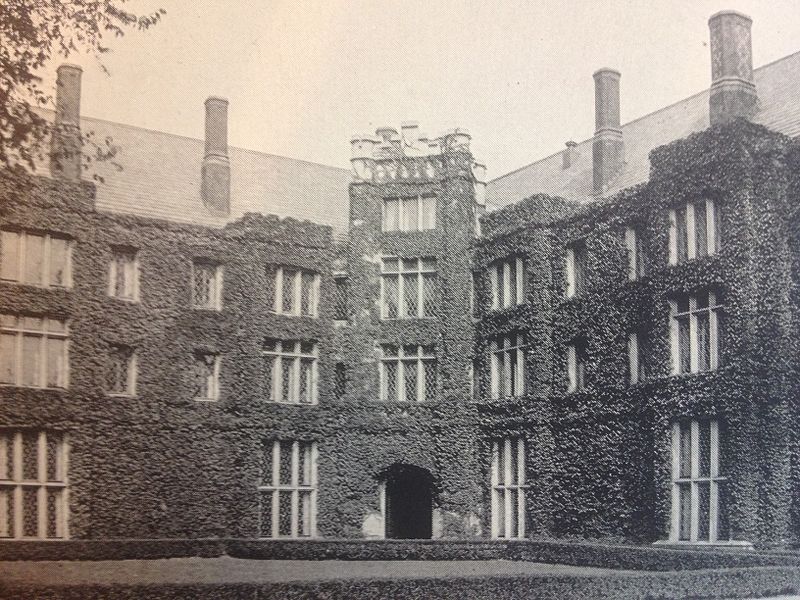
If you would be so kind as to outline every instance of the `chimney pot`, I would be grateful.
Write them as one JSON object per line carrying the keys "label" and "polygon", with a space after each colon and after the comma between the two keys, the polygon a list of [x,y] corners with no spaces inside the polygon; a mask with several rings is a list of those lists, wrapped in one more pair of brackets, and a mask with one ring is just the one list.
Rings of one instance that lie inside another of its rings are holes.
{"label": "chimney pot", "polygon": [[723,124],[738,118],[749,118],[754,114],[757,104],[757,94],[753,78],[751,29],[752,19],[746,15],[731,10],[715,13],[709,20],[711,61],[712,67],[712,82],[709,100],[709,115],[711,125]]}
{"label": "chimney pot", "polygon": [[228,216],[230,212],[230,165],[228,153],[227,126],[228,100],[220,97],[212,96],[205,101],[205,149],[201,174],[201,195],[204,203],[211,213],[217,216]]}
{"label": "chimney pot", "polygon": [[80,126],[80,105],[82,69],[78,65],[62,64],[57,68],[56,95],[56,107],[54,125],[51,142],[50,163],[51,176],[60,177],[72,181],[78,181],[81,177],[82,148]]}
{"label": "chimney pot", "polygon": [[593,191],[595,195],[602,195],[609,187],[621,170],[624,164],[624,144],[620,121],[620,72],[613,69],[604,68],[595,72],[593,76],[595,83],[595,108],[596,130],[593,142]]}
{"label": "chimney pot", "polygon": [[575,158],[577,153],[576,149],[577,143],[571,140],[565,143],[566,149],[562,152],[563,164],[563,169],[567,169],[571,167],[574,163]]}

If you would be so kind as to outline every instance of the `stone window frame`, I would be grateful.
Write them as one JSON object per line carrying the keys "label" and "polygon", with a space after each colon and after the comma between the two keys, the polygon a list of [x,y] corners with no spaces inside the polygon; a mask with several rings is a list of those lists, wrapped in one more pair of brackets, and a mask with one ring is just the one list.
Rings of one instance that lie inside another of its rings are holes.
{"label": "stone window frame", "polygon": [[489,346],[490,384],[491,399],[523,396],[526,392],[526,380],[527,372],[526,355],[527,343],[526,336],[518,331],[491,339]]}
{"label": "stone window frame", "polygon": [[570,393],[578,392],[586,389],[587,385],[586,371],[587,363],[587,340],[582,337],[574,339],[566,345],[567,381],[567,392]]}
{"label": "stone window frame", "polygon": [[[428,402],[436,398],[438,391],[438,364],[435,345],[409,344],[405,345],[389,344],[382,344],[380,348],[379,379],[380,399],[384,402],[417,403]],[[406,371],[412,363],[416,374],[416,388],[410,396],[407,389]],[[389,397],[390,389],[389,385],[390,367],[394,368],[395,388],[393,397]],[[433,373],[433,390],[429,390],[430,369]],[[413,352],[409,352],[409,348],[414,348]]]}
{"label": "stone window frame", "polygon": [[[419,257],[403,258],[396,256],[382,256],[381,261],[380,294],[380,312],[382,320],[395,320],[425,318],[435,318],[435,309],[438,280],[438,260],[434,257]],[[406,298],[405,288],[408,284],[408,280],[415,280],[416,290],[416,314],[409,314]],[[389,298],[395,296],[388,291],[389,280],[395,281],[395,287],[397,295],[395,304],[397,316],[390,316]],[[426,281],[432,281],[433,291],[433,297],[430,302],[430,312],[426,312],[425,293]],[[392,262],[396,264],[395,268],[390,267]],[[413,260],[414,266],[408,266]]]}
{"label": "stone window frame", "polygon": [[[319,314],[321,275],[317,271],[291,266],[277,266],[274,272],[273,299],[272,313],[290,316],[301,316],[313,318],[318,318]],[[288,297],[291,305],[288,309],[285,305]],[[287,296],[286,291],[290,286],[291,290]],[[307,310],[303,310],[305,303]],[[305,284],[310,278],[310,283]],[[303,301],[307,296],[307,302]]]}
{"label": "stone window frame", "polygon": [[[317,442],[301,440],[269,440],[264,445],[261,466],[261,475],[257,489],[259,511],[258,534],[259,538],[292,538],[309,539],[317,536],[318,453]],[[284,447],[290,446],[289,481],[281,481],[281,459]],[[286,505],[281,503],[281,497],[289,497],[288,513],[290,529],[288,534],[282,534],[280,528],[282,511],[286,510]],[[269,511],[269,523],[265,522],[265,511]],[[301,453],[303,458],[302,470],[300,465]]]}
{"label": "stone window frame", "polygon": [[588,252],[585,239],[580,239],[569,243],[566,247],[565,258],[565,273],[566,285],[565,294],[567,298],[572,298],[581,294],[585,291],[587,283],[588,259]]}
{"label": "stone window frame", "polygon": [[[72,281],[74,240],[67,235],[53,232],[32,230],[17,228],[1,228],[0,233],[0,281],[22,285],[29,285],[45,288],[71,289],[73,285]],[[30,238],[41,238],[41,276],[39,281],[28,280],[27,267],[27,260],[31,245]],[[63,257],[62,283],[57,282],[53,272],[54,244],[55,240],[63,244]],[[11,243],[16,245],[14,265],[9,264],[7,247]],[[17,238],[11,242],[11,237]]]}
{"label": "stone window frame", "polygon": [[[265,377],[269,369],[268,396],[267,401],[272,403],[296,405],[318,405],[318,391],[319,346],[316,341],[289,340],[272,338],[267,338],[264,342],[262,353]],[[310,368],[306,371],[308,379],[306,383],[306,401],[303,402],[301,380],[303,373],[303,362],[310,362]],[[284,398],[284,378],[288,372],[289,399]]]}
{"label": "stone window frame", "polygon": [[[671,424],[671,505],[669,541],[675,543],[715,543],[728,541],[724,485],[727,480],[720,467],[721,459],[721,444],[723,436],[719,420],[715,418],[678,419]],[[702,473],[701,434],[701,425],[708,425],[708,449],[706,471]],[[700,491],[707,486],[707,507]],[[707,522],[701,518],[707,508]]]}
{"label": "stone window frame", "polygon": [[[706,256],[718,254],[722,246],[720,217],[718,204],[711,198],[705,198],[695,201],[691,201],[669,209],[669,265],[675,265]],[[698,227],[698,212],[702,209],[704,218],[700,220],[704,227]]]}
{"label": "stone window frame", "polygon": [[[192,263],[192,307],[195,309],[219,311],[222,309],[223,289],[223,264],[203,258],[195,258]],[[198,292],[201,285],[206,288],[202,296]],[[197,278],[201,276],[205,278],[201,280]]]}
{"label": "stone window frame", "polygon": [[138,249],[128,246],[112,246],[112,255],[109,264],[108,296],[121,300],[135,303],[140,301],[140,266]]}
{"label": "stone window frame", "polygon": [[[195,351],[194,356],[194,384],[200,384],[194,395],[194,400],[198,402],[215,402],[219,400],[220,391],[221,356],[218,352],[200,351]],[[202,376],[205,378],[205,383],[199,383]],[[202,366],[203,372],[200,371]]]}
{"label": "stone window frame", "polygon": [[628,381],[629,385],[635,385],[652,378],[650,355],[651,350],[650,337],[645,329],[638,329],[628,333]]}
{"label": "stone window frame", "polygon": [[525,262],[523,258],[518,256],[513,256],[495,261],[489,265],[489,269],[491,296],[491,310],[495,311],[525,304],[526,273]]}
{"label": "stone window frame", "polygon": [[640,280],[646,276],[648,268],[647,263],[647,254],[642,235],[643,227],[636,225],[628,225],[625,229],[624,236],[627,256],[628,272],[628,281],[635,281]]}
{"label": "stone window frame", "polygon": [[[68,470],[69,446],[67,434],[41,430],[0,429],[0,539],[69,539],[69,491]],[[25,512],[33,501],[35,507],[35,535],[26,535]],[[26,478],[25,465],[34,466],[35,476]],[[25,444],[25,436],[34,437],[35,450]],[[26,460],[26,451],[34,453],[33,462]]]}
{"label": "stone window frame", "polygon": [[[5,347],[7,352],[10,348],[6,345],[10,337],[13,341],[13,346],[10,368],[14,381],[3,381],[0,385],[41,389],[69,389],[69,355],[70,333],[68,320],[38,315],[0,313],[0,349]],[[24,369],[26,340],[39,338],[38,350],[39,361],[36,383],[31,384],[24,381]],[[51,381],[51,362],[54,357],[57,361],[55,368],[55,385],[49,385]],[[28,321],[40,321],[38,328]],[[49,344],[50,340],[63,342],[55,345]],[[0,361],[5,354],[0,350]],[[56,353],[52,353],[54,348],[58,349]]]}
{"label": "stone window frame", "polygon": [[[135,397],[137,393],[138,367],[138,354],[135,348],[126,344],[113,343],[109,345],[108,370],[106,384],[108,396],[117,397]],[[119,363],[114,362],[117,358],[121,359]],[[116,385],[124,381],[124,385]]]}
{"label": "stone window frame", "polygon": [[[383,198],[382,204],[381,225],[383,232],[417,232],[435,230],[437,226],[437,218],[438,202],[435,194],[420,194],[413,196],[392,196]],[[393,205],[396,209],[389,207]]]}
{"label": "stone window frame", "polygon": [[525,496],[527,491],[525,441],[522,437],[512,437],[492,441],[491,452],[491,539],[519,539],[525,537],[526,514]]}
{"label": "stone window frame", "polygon": [[[691,293],[677,295],[669,299],[670,309],[670,329],[671,375],[679,375],[717,370],[722,365],[721,339],[722,331],[721,318],[724,308],[718,301],[718,292],[712,289]],[[701,352],[701,346],[705,347],[703,335],[703,317],[707,317],[707,339],[708,351],[707,364],[702,364],[707,359]],[[705,306],[698,306],[698,299],[705,298]]]}

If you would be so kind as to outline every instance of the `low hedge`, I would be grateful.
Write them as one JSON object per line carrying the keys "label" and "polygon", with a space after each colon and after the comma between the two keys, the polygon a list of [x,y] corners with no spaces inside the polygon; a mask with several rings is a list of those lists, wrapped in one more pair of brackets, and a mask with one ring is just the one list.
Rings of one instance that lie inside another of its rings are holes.
{"label": "low hedge", "polygon": [[0,561],[32,561],[81,560],[86,561],[109,560],[151,559],[222,556],[226,552],[225,539],[111,539],[107,540],[25,541],[0,541]]}
{"label": "low hedge", "polygon": [[662,547],[540,540],[496,541],[464,540],[434,540],[416,541],[394,540],[308,540],[196,539],[163,539],[159,540],[78,540],[58,542],[0,542],[0,560],[115,560],[229,556],[243,559],[280,560],[415,560],[432,561],[455,560],[511,560],[647,571],[663,571],[720,568],[777,566],[800,566],[800,555],[792,553],[762,552],[728,549],[679,549]]}
{"label": "low hedge", "polygon": [[453,560],[492,560],[506,558],[506,546],[505,542],[489,541],[430,540],[420,541],[390,540],[322,540],[313,542],[294,540],[229,540],[227,546],[227,555],[237,558],[258,559],[307,560],[423,560],[430,561]]}
{"label": "low hedge", "polygon": [[800,556],[766,553],[720,548],[688,549],[579,542],[537,541],[508,541],[502,558],[513,560],[646,571],[665,571],[744,567],[785,566],[800,566]]}
{"label": "low hedge", "polygon": [[0,600],[27,598],[43,600],[264,600],[270,599],[296,600],[316,598],[328,600],[394,600],[398,598],[418,598],[448,600],[581,600],[588,598],[629,600],[642,599],[651,600],[754,597],[792,593],[800,591],[800,570],[784,567],[686,571],[654,574],[623,574],[599,577],[575,576],[489,576],[477,577],[355,580],[269,584],[122,586],[88,586],[33,588],[0,586]]}

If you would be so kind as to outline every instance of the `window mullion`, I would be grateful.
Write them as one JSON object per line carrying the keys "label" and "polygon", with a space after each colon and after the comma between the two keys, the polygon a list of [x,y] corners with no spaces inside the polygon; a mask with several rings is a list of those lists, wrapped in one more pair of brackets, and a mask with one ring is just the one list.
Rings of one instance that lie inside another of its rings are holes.
{"label": "window mullion", "polygon": [[275,275],[274,308],[276,313],[283,313],[283,267],[278,267]]}
{"label": "window mullion", "polygon": [[687,259],[690,260],[694,259],[698,255],[697,246],[697,241],[695,217],[695,207],[693,203],[690,202],[686,204],[686,226],[687,248]]}
{"label": "window mullion", "polygon": [[707,255],[714,255],[717,251],[716,228],[716,208],[713,200],[709,199],[705,199],[706,215],[707,247]]}
{"label": "window mullion", "polygon": [[524,487],[526,479],[526,463],[525,444],[524,440],[521,436],[517,441],[517,478],[516,482],[517,486],[517,507],[518,511],[517,522],[517,536],[521,538],[525,537],[525,517],[526,513],[525,508],[525,492]]}
{"label": "window mullion", "polygon": [[[404,289],[405,285],[405,278],[404,273],[401,266],[400,271],[397,276],[398,278],[398,284],[397,288],[398,292],[397,305],[398,318],[404,318],[407,314],[405,299]],[[402,266],[402,261],[399,262]]]}
{"label": "window mullion", "polygon": [[16,484],[14,491],[14,512],[13,516],[14,524],[14,528],[13,537],[18,539],[23,537],[23,492],[20,483],[23,478],[23,464],[22,431],[14,432],[13,459],[13,478]]}
{"label": "window mullion", "polygon": [[677,232],[677,211],[674,209],[669,209],[669,264],[674,265],[678,263],[678,244],[679,242]]}
{"label": "window mullion", "polygon": [[51,251],[51,236],[46,233],[43,237],[42,275],[41,285],[45,287],[50,287],[51,283],[50,279]]}
{"label": "window mullion", "polygon": [[291,468],[291,525],[290,534],[292,538],[298,537],[299,523],[299,483],[300,479],[299,475],[299,454],[300,450],[298,440],[292,443]]}
{"label": "window mullion", "polygon": [[426,316],[424,312],[424,279],[422,263],[422,259],[418,259],[417,285],[417,316],[422,317]]}
{"label": "window mullion", "polygon": [[503,298],[502,309],[511,306],[511,265],[509,261],[505,261],[502,263],[503,271],[503,280],[502,284],[503,288]]}
{"label": "window mullion", "polygon": [[719,477],[719,437],[718,422],[715,420],[710,420],[710,456],[709,475],[710,479],[709,488],[709,540],[713,542],[718,540],[718,484],[715,478]]}
{"label": "window mullion", "polygon": [[690,541],[694,542],[698,541],[699,521],[699,492],[697,480],[699,477],[699,423],[696,421],[691,421],[691,457],[690,461],[691,477],[692,481],[691,486],[691,498]]}
{"label": "window mullion", "polygon": [[38,435],[37,444],[37,477],[39,485],[37,492],[37,529],[39,538],[47,538],[47,527],[48,523],[47,514],[47,489],[45,485],[47,478],[47,458],[46,454],[47,450],[46,435],[44,431],[40,431]]}
{"label": "window mullion", "polygon": [[672,500],[671,507],[671,522],[670,541],[675,542],[679,540],[680,534],[680,486],[677,482],[680,478],[680,466],[681,462],[680,447],[680,425],[677,421],[672,424],[672,442],[671,446],[672,464],[672,475],[673,483],[671,491],[671,496]]}
{"label": "window mullion", "polygon": [[513,534],[511,530],[511,521],[512,500],[510,487],[512,483],[511,458],[512,447],[510,438],[506,438],[503,443],[504,467],[503,480],[504,494],[504,518],[505,516],[504,528],[505,538],[509,539]]}
{"label": "window mullion", "polygon": [[39,337],[39,350],[40,354],[39,369],[39,379],[37,387],[43,388],[48,387],[47,374],[47,336],[44,330],[42,331]]}
{"label": "window mullion", "polygon": [[698,319],[698,314],[696,302],[696,297],[691,296],[689,302],[689,308],[690,312],[689,316],[690,336],[689,350],[690,352],[690,372],[694,373],[699,370],[699,355],[700,351],[699,344]]}
{"label": "window mullion", "polygon": [[[397,391],[397,401],[406,401],[405,376],[405,361],[402,356],[398,359],[397,364],[398,364],[397,371],[398,374],[396,383]],[[401,355],[403,353],[400,351]]]}
{"label": "window mullion", "polygon": [[297,270],[294,275],[293,288],[292,315],[298,316],[302,314],[302,270]]}
{"label": "window mullion", "polygon": [[492,292],[492,302],[491,307],[494,311],[500,308],[499,299],[499,271],[500,269],[499,264],[494,264],[490,269],[490,280]]}
{"label": "window mullion", "polygon": [[424,363],[421,357],[421,347],[418,347],[420,354],[417,358],[416,364],[417,372],[417,402],[426,401],[426,391],[425,384],[426,386]]}
{"label": "window mullion", "polygon": [[491,537],[498,538],[500,534],[500,527],[498,510],[499,508],[498,488],[500,483],[499,466],[499,459],[500,443],[496,441],[492,443],[491,466],[491,485],[492,489],[491,500]]}
{"label": "window mullion", "polygon": [[279,529],[280,517],[280,492],[278,491],[280,486],[280,441],[276,440],[273,443],[273,456],[272,465],[273,469],[272,478],[272,485],[273,489],[272,496],[272,528],[271,537],[278,538],[280,533]]}

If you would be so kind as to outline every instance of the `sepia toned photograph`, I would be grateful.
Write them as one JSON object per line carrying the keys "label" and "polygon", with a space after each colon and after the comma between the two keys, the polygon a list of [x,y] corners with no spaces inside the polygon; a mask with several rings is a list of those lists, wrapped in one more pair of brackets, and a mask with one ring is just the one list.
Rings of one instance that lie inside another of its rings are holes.
{"label": "sepia toned photograph", "polygon": [[0,600],[395,600],[800,599],[800,3],[796,0],[49,0],[0,0]]}

